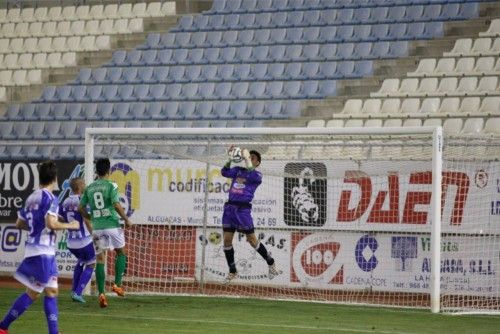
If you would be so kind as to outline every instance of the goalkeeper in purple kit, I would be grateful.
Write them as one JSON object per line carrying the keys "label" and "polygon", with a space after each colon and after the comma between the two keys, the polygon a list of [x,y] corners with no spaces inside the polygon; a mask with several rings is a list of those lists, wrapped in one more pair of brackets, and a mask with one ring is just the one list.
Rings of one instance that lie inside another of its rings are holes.
{"label": "goalkeeper in purple kit", "polygon": [[76,230],[79,226],[79,222],[62,223],[58,221],[58,198],[51,193],[57,186],[57,168],[54,162],[48,161],[39,165],[39,178],[40,188],[32,193],[26,200],[23,207],[18,213],[18,217],[15,227],[29,231],[25,247],[25,255],[23,260],[15,273],[14,278],[27,287],[26,292],[18,297],[0,323],[0,334],[8,334],[8,329],[12,322],[19,318],[44,291],[44,309],[47,321],[49,334],[58,334],[58,307],[57,303],[58,287],[58,275],[55,255],[56,231],[67,229]]}
{"label": "goalkeeper in purple kit", "polygon": [[[255,169],[261,164],[261,157],[260,153],[254,150],[250,151],[246,149],[242,149],[241,154],[246,167],[237,166],[230,168],[231,158],[221,170],[222,176],[232,179],[228,200],[225,204],[222,220],[223,229],[224,249],[225,256],[229,267],[229,273],[226,277],[226,282],[228,283],[237,277],[237,270],[234,258],[234,249],[232,244],[233,236],[236,231],[246,234],[247,240],[254,249],[262,256],[269,266],[268,276],[269,280],[282,273],[276,269],[275,261],[263,244],[259,242],[255,234],[252,216],[251,215],[252,201],[256,190],[262,182],[262,174]],[[235,146],[231,146],[227,152],[231,153]]]}

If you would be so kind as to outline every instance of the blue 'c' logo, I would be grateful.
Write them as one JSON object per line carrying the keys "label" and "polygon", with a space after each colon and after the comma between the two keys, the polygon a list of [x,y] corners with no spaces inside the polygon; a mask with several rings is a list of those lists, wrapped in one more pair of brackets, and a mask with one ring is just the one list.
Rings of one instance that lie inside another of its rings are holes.
{"label": "blue 'c' logo", "polygon": [[[359,268],[366,272],[370,272],[376,268],[378,261],[375,256],[375,252],[378,247],[378,242],[374,237],[367,234],[361,237],[357,243],[355,249],[355,258]],[[369,257],[368,259],[365,257]]]}

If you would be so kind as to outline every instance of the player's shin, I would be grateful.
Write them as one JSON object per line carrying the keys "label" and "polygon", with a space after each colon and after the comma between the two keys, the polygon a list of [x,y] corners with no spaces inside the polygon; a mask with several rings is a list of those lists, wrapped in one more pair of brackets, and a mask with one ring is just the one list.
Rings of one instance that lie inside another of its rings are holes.
{"label": "player's shin", "polygon": [[46,315],[47,323],[49,331],[49,334],[57,334],[59,333],[58,326],[58,314],[57,297],[45,296],[44,299],[44,310]]}
{"label": "player's shin", "polygon": [[80,278],[83,272],[84,267],[84,263],[80,261],[79,260],[75,266],[75,268],[73,274],[72,291],[75,292],[77,291],[78,285],[80,281]]}
{"label": "player's shin", "polygon": [[94,269],[92,266],[87,265],[81,275],[75,290],[74,291],[77,295],[81,296],[82,293],[85,287],[86,287],[92,276]]}
{"label": "player's shin", "polygon": [[230,246],[224,247],[224,251],[227,263],[228,263],[229,271],[231,273],[236,273],[236,267],[234,257],[234,249],[232,245]]}
{"label": "player's shin", "polygon": [[259,242],[257,246],[255,248],[258,253],[265,259],[268,265],[272,265],[274,264],[274,260],[263,244]]}
{"label": "player's shin", "polygon": [[4,318],[0,323],[0,329],[8,329],[11,323],[24,313],[33,302],[27,293],[23,293],[23,294],[19,296],[13,304]]}
{"label": "player's shin", "polygon": [[127,257],[125,254],[120,254],[116,256],[115,263],[115,283],[118,287],[122,285],[122,278],[126,267]]}
{"label": "player's shin", "polygon": [[96,278],[97,286],[99,294],[103,294],[105,291],[105,267],[104,263],[97,263],[96,266]]}

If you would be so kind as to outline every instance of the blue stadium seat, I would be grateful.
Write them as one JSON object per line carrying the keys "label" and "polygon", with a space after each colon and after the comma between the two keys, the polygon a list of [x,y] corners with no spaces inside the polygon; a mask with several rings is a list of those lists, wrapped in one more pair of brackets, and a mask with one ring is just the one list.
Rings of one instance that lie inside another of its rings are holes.
{"label": "blue stadium seat", "polygon": [[121,75],[121,79],[117,81],[114,82],[117,83],[127,83],[131,84],[135,83],[139,83],[142,81],[141,80],[138,76],[138,67],[127,67],[129,68],[124,68]]}
{"label": "blue stadium seat", "polygon": [[[7,109],[6,114],[6,119],[9,120],[22,120],[23,118],[20,112],[21,106],[17,104],[10,104]],[[38,99],[40,100],[42,98],[45,92],[45,90],[45,88],[43,93],[42,91],[42,97]],[[50,86],[46,88],[47,89],[51,87],[52,86]],[[52,87],[53,88],[55,89],[55,87]]]}
{"label": "blue stadium seat", "polygon": [[248,93],[252,98],[262,98],[266,89],[266,87],[265,82],[259,81],[253,81],[255,82],[251,82],[249,86]]}
{"label": "blue stadium seat", "polygon": [[196,83],[186,83],[188,84],[184,84],[181,91],[181,95],[183,99],[192,100],[197,98],[198,90],[198,84]]}
{"label": "blue stadium seat", "polygon": [[255,64],[251,64],[251,72],[250,74],[253,79],[258,80],[265,80],[269,78],[268,73],[267,75],[268,68],[268,64],[266,63],[259,63]]}
{"label": "blue stadium seat", "polygon": [[303,38],[305,41],[314,42],[319,42],[320,40],[320,34],[321,30],[320,27],[307,27],[303,29]]}
{"label": "blue stadium seat", "polygon": [[206,82],[204,83],[200,83],[199,88],[200,95],[202,99],[214,99],[215,83],[211,82]]}
{"label": "blue stadium seat", "polygon": [[166,85],[164,84],[156,84],[154,85],[150,85],[149,91],[149,95],[148,99],[155,101],[157,101],[162,100],[166,98]]}
{"label": "blue stadium seat", "polygon": [[257,0],[242,0],[241,4],[240,9],[242,12],[248,12],[255,11],[256,9],[257,4]]}
{"label": "blue stadium seat", "polygon": [[303,15],[303,23],[307,26],[312,26],[317,25],[321,18],[321,11],[319,10],[308,10],[310,11],[305,11]]}
{"label": "blue stadium seat", "polygon": [[426,22],[425,25],[424,35],[423,38],[430,39],[434,38],[443,37],[444,33],[444,26],[443,22]]}
{"label": "blue stadium seat", "polygon": [[300,79],[310,80],[311,79],[317,78],[319,74],[319,70],[320,64],[330,64],[328,63],[308,62],[302,64],[301,69]]}
{"label": "blue stadium seat", "polygon": [[338,11],[335,9],[326,9],[328,10],[323,10],[321,11],[319,21],[318,21],[321,25],[330,26],[341,23],[340,22],[340,20],[337,20]]}
{"label": "blue stadium seat", "polygon": [[455,17],[455,19],[466,19],[475,18],[479,16],[479,3],[477,2],[465,2],[460,5],[460,9],[459,13]]}
{"label": "blue stadium seat", "polygon": [[206,41],[207,36],[207,32],[203,31],[197,31],[193,33],[191,37],[191,42],[192,46],[197,47],[208,47],[209,45]]}
{"label": "blue stadium seat", "polygon": [[[342,47],[344,45],[342,44],[322,44],[319,48],[317,55],[315,58],[325,61],[326,60],[330,60],[337,59],[337,49]],[[311,56],[312,57],[306,57],[307,60],[313,60],[315,59]]]}
{"label": "blue stadium seat", "polygon": [[234,67],[234,65],[232,64],[223,64],[218,67],[218,74],[219,78],[223,81],[229,81],[233,79]]}
{"label": "blue stadium seat", "polygon": [[13,127],[14,123],[13,122],[9,122],[3,121],[4,122],[0,122],[0,135],[2,139],[16,139],[17,137],[16,133],[14,132]]}
{"label": "blue stadium seat", "polygon": [[217,73],[217,69],[218,69],[217,65],[205,65],[204,67],[203,65],[201,72],[201,76],[204,80],[209,81],[214,81],[217,79],[218,79]]}
{"label": "blue stadium seat", "polygon": [[196,113],[199,117],[203,119],[207,119],[214,118],[215,116],[212,109],[213,105],[212,101],[202,101],[197,104],[196,109]]}
{"label": "blue stadium seat", "polygon": [[240,30],[242,31],[238,31],[237,37],[237,41],[234,43],[237,45],[242,45],[246,46],[253,45],[255,44],[254,37],[254,30]]}
{"label": "blue stadium seat", "polygon": [[300,101],[294,100],[290,100],[285,102],[283,107],[282,109],[282,113],[290,117],[299,117],[301,112]]}
{"label": "blue stadium seat", "polygon": [[267,61],[269,53],[269,46],[258,46],[253,49],[253,53],[252,54],[255,61],[259,62],[263,62]]}
{"label": "blue stadium seat", "polygon": [[117,119],[117,115],[114,112],[113,108],[114,104],[112,103],[101,103],[97,104],[87,104],[84,108],[85,115],[87,120],[110,120]]}
{"label": "blue stadium seat", "polygon": [[[42,140],[46,138],[45,133],[45,123],[43,122],[31,122],[30,129],[31,127],[31,135],[33,139],[42,139]],[[75,123],[73,122],[67,122],[70,123]]]}
{"label": "blue stadium seat", "polygon": [[172,49],[164,49],[158,51],[157,60],[158,58],[158,65],[168,65],[173,63],[172,57],[173,51]]}
{"label": "blue stadium seat", "polygon": [[153,77],[155,68],[150,67],[139,67],[137,70],[137,82],[144,83],[151,83],[154,81]]}
{"label": "blue stadium seat", "polygon": [[93,87],[93,85],[87,86],[82,85],[72,86],[72,101],[76,102],[77,101],[83,101],[87,99],[87,87]]}
{"label": "blue stadium seat", "polygon": [[270,29],[258,29],[260,30],[256,30],[254,34],[254,39],[256,44],[261,45],[269,44],[270,40],[270,33],[271,33]]}
{"label": "blue stadium seat", "polygon": [[219,12],[223,12],[227,11],[225,7],[226,7],[226,1],[228,0],[214,0],[212,3],[212,8],[211,6],[210,12],[218,13]]}
{"label": "blue stadium seat", "polygon": [[247,108],[247,101],[234,101],[230,103],[230,108],[229,112],[231,116],[236,118],[239,119],[246,118],[250,117],[246,114]]}
{"label": "blue stadium seat", "polygon": [[337,26],[328,26],[324,27],[321,27],[317,40],[309,40],[306,38],[303,40],[309,43],[315,43],[319,42],[324,43],[330,43],[341,42],[341,38],[337,34]]}
{"label": "blue stadium seat", "polygon": [[404,22],[405,18],[406,10],[406,6],[395,6],[389,8],[387,18],[387,22],[390,23],[400,22]]}
{"label": "blue stadium seat", "polygon": [[258,13],[255,17],[254,28],[267,28],[271,27],[271,20],[272,16],[271,13],[267,12],[263,12],[265,13]]}
{"label": "blue stadium seat", "polygon": [[302,45],[286,45],[285,53],[284,56],[283,60],[286,61],[297,61],[304,60],[303,50]]}
{"label": "blue stadium seat", "polygon": [[218,48],[207,48],[204,53],[204,57],[207,61],[207,63],[219,63],[220,61],[219,54],[220,56],[220,49]]}
{"label": "blue stadium seat", "polygon": [[389,26],[388,35],[387,33],[386,39],[389,40],[397,40],[406,39],[408,36],[408,30],[409,26],[413,26],[416,24],[410,23],[411,24],[401,23],[394,23]]}
{"label": "blue stadium seat", "polygon": [[135,119],[144,119],[147,117],[146,112],[146,103],[142,102],[135,102],[131,104],[129,108],[129,112],[132,118]]}
{"label": "blue stadium seat", "polygon": [[296,80],[302,78],[301,71],[302,73],[302,63],[298,62],[290,62],[286,64],[285,69],[284,77],[288,80]]}
{"label": "blue stadium seat", "polygon": [[336,57],[338,59],[351,59],[353,58],[354,48],[355,43],[343,43],[342,45],[337,48],[337,52]]}
{"label": "blue stadium seat", "polygon": [[174,42],[176,47],[184,48],[190,46],[191,34],[190,32],[178,32],[176,33],[175,34],[175,40]]}
{"label": "blue stadium seat", "polygon": [[127,60],[126,60],[129,66],[136,66],[140,65],[141,62],[142,52],[141,50],[131,50],[127,52]]}
{"label": "blue stadium seat", "polygon": [[101,68],[95,69],[94,74],[95,72],[95,83],[99,84],[108,83],[118,83],[123,82],[122,77],[122,68],[118,67],[111,67],[109,68]]}
{"label": "blue stadium seat", "polygon": [[101,97],[96,100],[98,101],[117,101],[119,100],[118,93],[118,86],[116,85],[104,85],[102,89],[102,95]]}
{"label": "blue stadium seat", "polygon": [[224,19],[224,23],[225,29],[238,29],[239,24],[239,20],[240,16],[239,14],[228,14],[230,15],[226,15]]}
{"label": "blue stadium seat", "polygon": [[157,47],[160,48],[170,48],[174,47],[175,43],[175,34],[173,33],[165,33],[160,36],[160,39]]}
{"label": "blue stadium seat", "polygon": [[363,42],[359,43],[356,43],[354,47],[352,58],[355,59],[367,59],[371,58],[371,53],[373,44],[370,42]]}
{"label": "blue stadium seat", "polygon": [[179,115],[178,111],[179,107],[179,102],[174,101],[171,101],[163,103],[162,110],[162,115],[163,113],[165,115],[165,119],[176,119],[183,118]]}
{"label": "blue stadium seat", "polygon": [[84,159],[85,153],[85,147],[83,145],[79,145],[77,146],[73,146],[73,150],[75,158],[78,159]]}
{"label": "blue stadium seat", "polygon": [[196,82],[200,80],[201,72],[201,66],[199,65],[194,65],[192,66],[188,66],[185,71],[185,75],[188,81],[192,82]]}
{"label": "blue stadium seat", "polygon": [[264,94],[264,97],[272,98],[274,99],[279,98],[283,96],[283,82],[281,81],[271,81],[266,83],[266,90]]}
{"label": "blue stadium seat", "polygon": [[36,105],[31,103],[24,103],[26,104],[22,105],[20,112],[20,119],[27,120],[31,120],[38,119],[38,115],[35,114],[36,110]]}
{"label": "blue stadium seat", "polygon": [[241,0],[234,0],[226,2],[226,9],[231,13],[235,13],[240,12],[242,11],[241,6]]}
{"label": "blue stadium seat", "polygon": [[158,50],[153,49],[151,50],[143,50],[142,55],[140,63],[141,66],[156,66],[160,64],[158,58],[157,60]]}
{"label": "blue stadium seat", "polygon": [[371,35],[371,25],[358,25],[354,27],[354,35],[353,40],[356,41],[360,42],[367,41],[375,41],[376,39],[375,37]]}
{"label": "blue stadium seat", "polygon": [[309,42],[306,40],[304,40],[303,33],[303,28],[299,27],[294,27],[296,28],[286,28],[286,34],[283,40],[286,43],[300,43]]}
{"label": "blue stadium seat", "polygon": [[321,97],[318,92],[319,88],[319,82],[316,80],[309,80],[303,82],[301,93],[300,97],[307,98],[317,98]]}
{"label": "blue stadium seat", "polygon": [[265,102],[263,101],[249,101],[247,105],[247,114],[252,117],[257,118],[263,118],[265,114]]}
{"label": "blue stadium seat", "polygon": [[325,97],[335,96],[336,94],[336,83],[338,83],[334,80],[323,80],[319,82],[319,95],[324,98]]}
{"label": "blue stadium seat", "polygon": [[30,132],[30,122],[14,122],[13,126],[13,130],[16,135],[16,139],[28,139],[32,138],[32,136]]}
{"label": "blue stadium seat", "polygon": [[60,101],[65,102],[73,101],[71,93],[72,92],[72,88],[71,86],[63,85],[65,86],[60,86],[56,88],[57,100]]}
{"label": "blue stadium seat", "polygon": [[108,69],[112,69],[115,67],[112,67],[108,68],[98,68],[92,69],[92,79],[91,79],[94,84],[100,84],[104,83],[112,81],[111,80],[111,78],[107,77],[108,71]]}
{"label": "blue stadium seat", "polygon": [[343,26],[339,26],[337,29],[336,37],[340,39],[341,41],[346,42],[352,41],[355,39],[354,32],[354,26],[350,25],[347,25]]}
{"label": "blue stadium seat", "polygon": [[389,7],[372,7],[371,10],[370,18],[370,22],[377,23],[387,22],[388,18]]}
{"label": "blue stadium seat", "polygon": [[227,118],[231,116],[229,114],[230,102],[226,100],[227,101],[218,101],[214,102],[213,107],[213,112],[216,117],[221,118]]}
{"label": "blue stadium seat", "polygon": [[365,7],[360,7],[362,8],[358,8],[354,9],[353,18],[351,22],[353,23],[360,24],[366,24],[366,23],[371,21],[372,20],[371,15],[371,9],[373,8]]}
{"label": "blue stadium seat", "polygon": [[204,49],[200,48],[196,48],[194,49],[190,49],[190,51],[188,55],[188,59],[186,61],[187,64],[202,64],[206,63],[206,60],[202,57],[204,57]]}
{"label": "blue stadium seat", "polygon": [[256,14],[252,13],[247,13],[245,14],[241,14],[239,18],[239,27],[245,29],[247,29],[255,27],[256,23]]}
{"label": "blue stadium seat", "polygon": [[283,60],[285,56],[286,46],[284,45],[274,45],[269,47],[269,56],[271,60],[276,61],[283,61]]}
{"label": "blue stadium seat", "polygon": [[224,20],[225,16],[223,15],[211,15],[209,18],[208,23],[208,27],[209,25],[210,29],[219,30],[223,30],[225,29]]}
{"label": "blue stadium seat", "polygon": [[146,42],[141,46],[137,48],[145,50],[150,49],[154,49],[158,48],[160,43],[161,35],[160,33],[149,33],[146,38]]}
{"label": "blue stadium seat", "polygon": [[25,154],[22,146],[12,145],[8,145],[10,146],[6,146],[6,155],[10,157],[12,159],[18,159],[25,158]]}
{"label": "blue stadium seat", "polygon": [[265,110],[264,112],[268,117],[273,118],[281,118],[281,115],[282,101],[270,100],[272,101],[267,101],[265,105]]}
{"label": "blue stadium seat", "polygon": [[23,155],[26,157],[35,158],[33,159],[38,159],[42,158],[39,154],[37,145],[29,145],[21,147],[23,148]]}
{"label": "blue stadium seat", "polygon": [[243,63],[253,62],[253,47],[249,46],[243,46],[245,47],[241,47],[237,48],[235,56],[235,61]]}
{"label": "blue stadium seat", "polygon": [[224,99],[229,97],[230,95],[231,87],[231,83],[229,82],[224,82],[220,83],[217,83],[215,86],[214,93],[214,97],[218,99]]}
{"label": "blue stadium seat", "polygon": [[342,62],[338,62],[337,65],[337,71],[339,72],[340,78],[352,78],[357,77],[356,72],[355,74],[356,66],[356,62],[352,61],[344,61]]}
{"label": "blue stadium seat", "polygon": [[240,80],[245,81],[250,79],[251,64],[239,64],[234,66],[233,77],[236,80]]}
{"label": "blue stadium seat", "polygon": [[279,12],[277,12],[272,15],[271,18],[270,27],[272,28],[276,28],[283,27],[287,25],[287,12],[283,11]]}
{"label": "blue stadium seat", "polygon": [[188,49],[174,49],[173,52],[172,57],[172,61],[176,64],[182,64],[187,63],[188,53],[189,52]]}
{"label": "blue stadium seat", "polygon": [[282,80],[286,78],[284,78],[285,64],[283,63],[273,63],[268,65],[268,75],[269,79],[274,80]]}
{"label": "blue stadium seat", "polygon": [[165,117],[162,113],[163,102],[152,102],[146,104],[145,118],[157,119],[161,119]]}
{"label": "blue stadium seat", "polygon": [[45,123],[45,128],[46,134],[48,139],[63,139],[63,136],[61,132],[61,127],[59,126],[62,124],[58,121],[50,121]]}
{"label": "blue stadium seat", "polygon": [[[417,5],[415,6],[408,6],[406,7],[405,20],[407,22],[414,22],[421,21],[423,18],[424,10],[424,6],[422,5]],[[437,16],[439,16],[441,9],[440,5],[426,5],[425,7],[429,6],[434,8],[432,10],[436,10],[435,6],[438,6],[438,12]]]}
{"label": "blue stadium seat", "polygon": [[149,91],[150,86],[147,84],[142,84],[138,85],[132,86],[129,87],[133,87],[133,92],[128,99],[122,99],[122,101],[142,101],[149,100],[151,99],[150,94],[150,89]]}
{"label": "blue stadium seat", "polygon": [[185,101],[179,103],[179,114],[183,116],[182,117],[186,119],[190,119],[197,118],[196,113],[196,103],[193,101]]}
{"label": "blue stadium seat", "polygon": [[249,84],[248,82],[234,82],[232,86],[230,94],[232,98],[238,99],[242,99],[246,98],[248,90]]}
{"label": "blue stadium seat", "polygon": [[340,76],[339,71],[338,73],[337,67],[339,63],[341,64],[342,62],[338,62],[332,61],[334,62],[323,62],[319,63],[317,78],[324,79],[330,79],[339,78]]}
{"label": "blue stadium seat", "polygon": [[221,57],[223,61],[223,63],[231,63],[235,62],[236,50],[236,48],[234,47],[225,47],[227,48],[223,48],[222,51]]}
{"label": "blue stadium seat", "polygon": [[[31,119],[48,120],[49,120],[53,119],[53,115],[51,113],[51,104],[47,103],[43,103],[41,104],[35,104],[35,109],[34,114],[33,114]],[[28,117],[27,115],[23,117]]]}
{"label": "blue stadium seat", "polygon": [[272,44],[276,44],[283,43],[286,37],[287,29],[283,28],[279,28],[277,29],[273,29],[270,31],[269,42]]}
{"label": "blue stadium seat", "polygon": [[[304,11],[297,11],[293,11],[287,12],[287,27],[302,26],[303,26],[307,23],[305,22],[304,21]],[[318,22],[317,20],[316,23]]]}
{"label": "blue stadium seat", "polygon": [[127,66],[128,64],[126,58],[127,56],[127,52],[124,50],[116,50],[118,51],[113,52],[111,61],[110,62],[108,66]]}
{"label": "blue stadium seat", "polygon": [[387,42],[391,45],[389,45],[389,50],[386,54],[387,57],[392,57],[397,58],[404,57],[408,56],[409,52],[409,42],[407,41],[397,41],[393,42]]}
{"label": "blue stadium seat", "polygon": [[162,66],[160,67],[155,67],[154,69],[153,76],[152,80],[157,83],[165,83],[173,80],[172,79],[169,75],[170,71],[168,66]]}
{"label": "blue stadium seat", "polygon": [[369,60],[363,60],[365,61],[360,61],[356,62],[355,71],[355,75],[359,77],[363,77],[371,75],[373,72],[373,61]]}
{"label": "blue stadium seat", "polygon": [[[179,20],[177,26],[174,28],[178,31],[190,31],[194,30],[193,27],[194,23],[194,19],[193,15],[183,15]],[[173,27],[172,32],[174,29]]]}
{"label": "blue stadium seat", "polygon": [[111,118],[112,112],[112,103],[85,103],[87,104],[83,104],[82,111],[82,116],[83,114],[85,120],[99,120],[103,118]]}
{"label": "blue stadium seat", "polygon": [[130,103],[125,103],[121,102],[123,103],[118,103],[114,104],[113,109],[113,113],[116,118],[120,120],[130,120],[134,118],[132,114],[130,112]]}
{"label": "blue stadium seat", "polygon": [[69,111],[67,109],[67,104],[63,103],[55,103],[53,104],[52,105],[52,110],[54,117],[55,120],[69,120],[71,115]]}
{"label": "blue stadium seat", "polygon": [[[85,119],[85,115],[83,113],[83,107],[81,103],[67,103],[64,109],[64,113],[65,119],[77,120],[81,120]],[[55,114],[55,110],[54,112],[55,107],[53,104],[51,108],[53,114]],[[61,117],[58,118],[61,119]]]}
{"label": "blue stadium seat", "polygon": [[181,95],[182,86],[183,85],[175,83],[177,84],[170,84],[166,86],[166,93],[167,97],[173,100],[175,100],[179,99]]}
{"label": "blue stadium seat", "polygon": [[65,139],[80,139],[76,130],[77,126],[77,122],[63,122],[62,121],[60,130],[62,135]]}
{"label": "blue stadium seat", "polygon": [[86,84],[93,83],[91,76],[92,74],[92,69],[88,68],[81,68],[78,74],[76,79],[73,82],[77,84]]}
{"label": "blue stadium seat", "polygon": [[284,96],[292,98],[298,97],[300,92],[301,86],[301,81],[285,81],[283,87]]}
{"label": "blue stadium seat", "polygon": [[196,15],[193,20],[193,29],[196,30],[205,30],[208,28],[209,16],[207,15],[199,14],[201,15]]}

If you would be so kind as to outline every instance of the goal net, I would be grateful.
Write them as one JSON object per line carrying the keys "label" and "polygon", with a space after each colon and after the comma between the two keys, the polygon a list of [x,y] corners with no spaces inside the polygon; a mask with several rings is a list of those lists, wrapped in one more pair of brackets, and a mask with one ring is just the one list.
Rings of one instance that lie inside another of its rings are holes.
{"label": "goal net", "polygon": [[[86,170],[93,170],[92,163],[97,157],[109,157],[112,162],[111,179],[119,185],[123,205],[135,226],[126,231],[128,262],[124,281],[127,291],[143,294],[193,294],[249,297],[428,308],[435,312],[498,312],[500,308],[500,233],[500,140],[493,137],[472,137],[442,138],[441,128],[308,128],[88,129],[86,137]],[[259,151],[262,156],[261,170],[264,179],[254,195],[252,213],[256,236],[272,255],[282,273],[270,280],[267,264],[241,233],[235,233],[233,242],[238,278],[225,285],[228,268],[223,249],[222,215],[232,181],[221,176],[221,169],[228,159],[226,151],[230,144]],[[110,261],[107,267],[108,275],[113,276],[114,267]],[[87,183],[92,181],[93,175],[86,175]]]}

